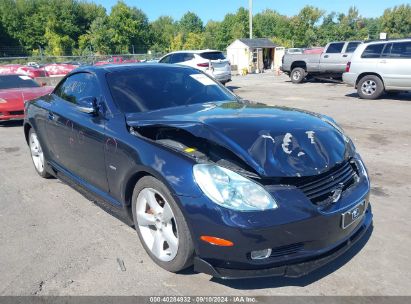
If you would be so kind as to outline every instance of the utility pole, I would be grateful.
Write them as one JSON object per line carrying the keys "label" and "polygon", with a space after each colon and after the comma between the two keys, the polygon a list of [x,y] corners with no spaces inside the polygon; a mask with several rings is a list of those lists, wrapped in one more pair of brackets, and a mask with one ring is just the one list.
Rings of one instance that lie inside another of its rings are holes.
{"label": "utility pole", "polygon": [[249,35],[251,40],[253,37],[253,14],[252,12],[253,0],[249,0],[249,24],[250,33]]}

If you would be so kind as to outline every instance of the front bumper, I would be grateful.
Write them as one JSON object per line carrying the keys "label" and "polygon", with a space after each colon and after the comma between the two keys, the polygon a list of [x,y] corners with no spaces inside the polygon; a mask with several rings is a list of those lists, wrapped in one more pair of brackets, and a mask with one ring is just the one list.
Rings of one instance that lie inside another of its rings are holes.
{"label": "front bumper", "polygon": [[[279,209],[250,212],[240,212],[219,206],[212,202],[204,195],[196,198],[188,197],[178,197],[189,226],[196,252],[196,270],[220,277],[244,277],[266,275],[292,275],[291,269],[314,269],[319,267],[346,251],[357,238],[356,234],[365,223],[366,229],[371,225],[372,217],[371,208],[369,204],[370,183],[365,168],[361,167],[361,172],[357,181],[343,192],[338,201],[324,208],[315,204],[299,189],[293,186],[281,185],[275,185],[265,186],[267,191],[276,199]],[[343,215],[365,201],[367,211],[351,225],[343,228]],[[215,246],[201,240],[201,236],[211,236],[227,240],[235,244],[230,247]],[[251,251],[271,249],[271,255],[265,259],[257,260],[251,258]],[[307,266],[305,262],[321,259]],[[302,270],[302,276],[308,270]],[[340,254],[333,254],[338,250]],[[324,255],[329,257],[324,259]],[[289,265],[298,265],[293,267]]]}
{"label": "front bumper", "polygon": [[24,104],[22,103],[17,102],[17,103],[14,102],[10,103],[0,104],[0,121],[13,120],[17,120],[24,119]]}
{"label": "front bumper", "polygon": [[372,232],[372,213],[369,209],[355,231],[346,239],[338,245],[333,248],[329,249],[322,253],[298,262],[292,262],[282,265],[277,265],[269,268],[253,269],[234,269],[214,267],[206,261],[198,257],[195,258],[194,263],[194,271],[208,274],[216,278],[225,279],[240,279],[277,276],[296,278],[306,275],[337,259],[362,240],[366,238],[368,234]]}
{"label": "front bumper", "polygon": [[24,111],[0,111],[0,121],[15,120],[23,120],[24,118]]}

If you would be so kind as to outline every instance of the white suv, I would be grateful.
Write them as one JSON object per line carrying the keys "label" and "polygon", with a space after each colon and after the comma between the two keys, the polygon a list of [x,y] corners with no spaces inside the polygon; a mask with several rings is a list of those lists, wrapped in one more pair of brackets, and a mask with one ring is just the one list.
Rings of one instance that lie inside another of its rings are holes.
{"label": "white suv", "polygon": [[352,56],[351,61],[347,64],[346,71],[343,75],[343,81],[348,84],[354,86],[357,90],[360,97],[367,99],[375,99],[381,96],[385,92],[392,92],[407,91],[411,90],[411,39],[403,39],[399,40],[393,40],[365,43],[359,46]]}
{"label": "white suv", "polygon": [[189,51],[179,51],[170,53],[166,55],[159,60],[159,63],[163,63],[176,64],[184,65],[196,68],[208,74],[223,84],[225,84],[231,80],[231,66],[229,60],[227,60],[222,52],[213,50],[191,50]]}

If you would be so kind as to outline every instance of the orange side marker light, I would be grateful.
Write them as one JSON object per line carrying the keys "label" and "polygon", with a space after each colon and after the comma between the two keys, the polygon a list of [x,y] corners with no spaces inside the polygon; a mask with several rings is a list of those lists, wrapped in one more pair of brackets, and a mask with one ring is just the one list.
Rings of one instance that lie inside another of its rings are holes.
{"label": "orange side marker light", "polygon": [[203,241],[213,245],[225,247],[229,247],[234,246],[234,243],[228,240],[223,239],[215,237],[209,236],[202,236],[199,238]]}

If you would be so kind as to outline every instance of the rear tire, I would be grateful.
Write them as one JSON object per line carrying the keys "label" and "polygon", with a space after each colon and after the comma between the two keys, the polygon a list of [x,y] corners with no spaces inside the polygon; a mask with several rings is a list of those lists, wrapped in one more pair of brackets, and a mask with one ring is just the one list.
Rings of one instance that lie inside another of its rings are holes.
{"label": "rear tire", "polygon": [[366,75],[360,80],[357,86],[357,91],[361,99],[378,99],[384,92],[384,85],[382,81],[378,76],[372,75]]}
{"label": "rear tire", "polygon": [[300,67],[296,67],[298,68],[294,68],[291,73],[290,76],[292,82],[297,84],[302,83],[306,76],[306,70]]}
{"label": "rear tire", "polygon": [[194,252],[194,247],[190,232],[186,221],[180,209],[169,190],[163,183],[151,176],[145,176],[139,180],[134,189],[132,199],[132,211],[136,231],[144,248],[153,261],[158,265],[164,269],[171,272],[177,272],[191,266],[193,262]]}

